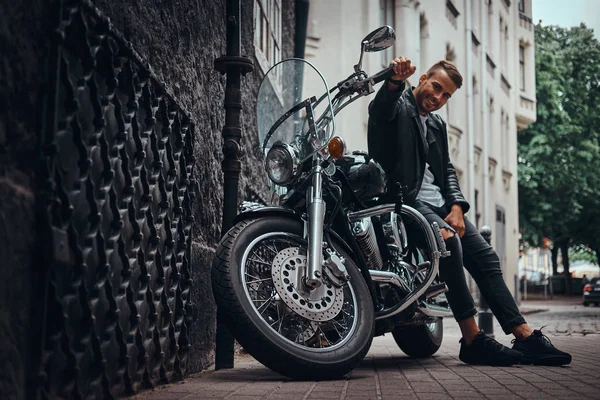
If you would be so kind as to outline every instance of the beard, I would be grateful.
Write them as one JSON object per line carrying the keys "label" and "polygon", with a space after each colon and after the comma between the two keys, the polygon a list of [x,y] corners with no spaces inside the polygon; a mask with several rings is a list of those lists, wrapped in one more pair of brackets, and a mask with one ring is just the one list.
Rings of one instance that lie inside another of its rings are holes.
{"label": "beard", "polygon": [[415,98],[417,106],[420,112],[429,113],[437,110],[440,108],[434,98],[425,94],[418,90],[415,94]]}

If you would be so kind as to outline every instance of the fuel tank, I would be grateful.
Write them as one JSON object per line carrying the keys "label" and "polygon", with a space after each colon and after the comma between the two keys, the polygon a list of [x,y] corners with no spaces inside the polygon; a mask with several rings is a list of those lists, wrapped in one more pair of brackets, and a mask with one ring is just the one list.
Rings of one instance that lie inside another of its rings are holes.
{"label": "fuel tank", "polygon": [[361,202],[367,201],[379,196],[385,192],[386,178],[383,168],[375,161],[369,157],[366,152],[355,151],[350,154],[346,154],[336,162],[336,166],[339,167],[346,176],[353,191]]}

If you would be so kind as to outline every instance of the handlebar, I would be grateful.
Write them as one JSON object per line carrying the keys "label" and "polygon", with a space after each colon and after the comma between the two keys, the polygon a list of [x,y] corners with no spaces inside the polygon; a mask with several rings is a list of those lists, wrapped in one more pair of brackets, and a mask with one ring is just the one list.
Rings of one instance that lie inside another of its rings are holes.
{"label": "handlebar", "polygon": [[393,67],[391,66],[373,75],[372,77],[368,78],[368,79],[372,80],[374,84],[376,84],[393,76],[394,74]]}

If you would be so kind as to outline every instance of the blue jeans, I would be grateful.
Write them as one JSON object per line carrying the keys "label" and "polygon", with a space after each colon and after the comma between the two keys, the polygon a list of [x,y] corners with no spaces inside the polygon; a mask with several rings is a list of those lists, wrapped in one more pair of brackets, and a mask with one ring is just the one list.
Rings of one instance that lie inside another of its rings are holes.
{"label": "blue jeans", "polygon": [[[477,313],[474,302],[467,285],[463,267],[466,268],[477,284],[481,293],[506,334],[511,334],[511,328],[525,322],[503,278],[498,255],[480,234],[472,223],[465,217],[465,233],[461,239],[457,234],[446,240],[447,249],[451,251],[451,256],[441,259],[439,273],[440,279],[445,282],[448,288],[446,295],[449,304],[454,316],[457,321],[468,319]],[[415,208],[422,213],[429,223],[437,222],[440,228],[455,231],[443,220],[449,213],[449,209],[446,205],[440,208],[418,201]]]}

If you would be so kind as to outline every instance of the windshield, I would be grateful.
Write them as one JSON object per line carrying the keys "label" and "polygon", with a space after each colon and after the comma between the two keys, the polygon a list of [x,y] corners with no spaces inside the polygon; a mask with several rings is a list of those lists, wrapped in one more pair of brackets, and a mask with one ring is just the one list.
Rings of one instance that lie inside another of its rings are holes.
{"label": "windshield", "polygon": [[[273,144],[277,142],[294,145],[300,159],[305,159],[325,145],[333,135],[334,129],[333,113],[327,84],[324,78],[312,64],[302,59],[287,59],[277,64],[270,69],[262,80],[258,93],[257,104],[257,119],[259,152],[264,158]],[[308,118],[312,112],[313,117],[312,121]]]}

